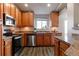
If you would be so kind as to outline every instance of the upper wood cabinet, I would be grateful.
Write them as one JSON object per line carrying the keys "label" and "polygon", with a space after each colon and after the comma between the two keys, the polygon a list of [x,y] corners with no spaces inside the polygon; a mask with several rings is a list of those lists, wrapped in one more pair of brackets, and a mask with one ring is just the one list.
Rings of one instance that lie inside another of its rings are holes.
{"label": "upper wood cabinet", "polygon": [[59,13],[57,12],[52,12],[51,15],[51,19],[52,27],[58,27],[59,21]]}
{"label": "upper wood cabinet", "polygon": [[34,16],[32,12],[22,12],[22,26],[24,27],[28,26],[26,27],[33,27],[34,25]]}
{"label": "upper wood cabinet", "polygon": [[17,7],[16,10],[16,18],[15,19],[16,23],[15,21],[17,27],[18,25],[18,12],[19,14]]}
{"label": "upper wood cabinet", "polygon": [[34,25],[34,14],[31,12],[29,12],[29,26],[33,27]]}
{"label": "upper wood cabinet", "polygon": [[16,23],[16,27],[21,27],[22,26],[21,21],[21,12],[17,7],[16,9],[16,18],[15,19]]}
{"label": "upper wood cabinet", "polygon": [[19,9],[18,14],[18,27],[22,27],[22,23],[21,16],[21,11]]}
{"label": "upper wood cabinet", "polygon": [[10,7],[11,5],[7,3],[4,3],[4,13],[5,13],[9,15],[10,15],[11,9],[10,11]]}
{"label": "upper wood cabinet", "polygon": [[[2,54],[2,24],[0,24],[0,57]],[[0,23],[3,18],[3,5],[4,4],[0,3]]]}
{"label": "upper wood cabinet", "polygon": [[10,10],[10,14],[15,20],[16,16],[16,8],[14,4],[10,4],[10,8],[11,12]]}
{"label": "upper wood cabinet", "polygon": [[3,19],[3,3],[0,3],[0,19]]}
{"label": "upper wood cabinet", "polygon": [[27,13],[23,12],[22,13],[22,26],[24,27],[29,25],[28,13],[26,12]]}

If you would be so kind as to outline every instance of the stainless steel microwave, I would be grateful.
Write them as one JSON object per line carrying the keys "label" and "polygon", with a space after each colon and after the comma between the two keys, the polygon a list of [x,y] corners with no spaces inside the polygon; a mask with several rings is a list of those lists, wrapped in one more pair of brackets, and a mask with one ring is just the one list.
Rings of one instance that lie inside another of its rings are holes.
{"label": "stainless steel microwave", "polygon": [[13,17],[7,14],[3,13],[3,25],[6,26],[15,26],[15,21]]}

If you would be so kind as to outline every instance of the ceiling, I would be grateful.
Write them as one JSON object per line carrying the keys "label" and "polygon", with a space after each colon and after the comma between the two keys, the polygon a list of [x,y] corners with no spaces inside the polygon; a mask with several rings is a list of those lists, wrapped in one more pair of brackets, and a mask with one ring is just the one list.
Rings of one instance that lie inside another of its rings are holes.
{"label": "ceiling", "polygon": [[28,7],[26,7],[25,8],[24,3],[16,3],[15,5],[22,11],[34,11],[35,14],[50,14],[51,11],[56,11],[57,7],[58,7],[59,3],[51,3],[51,6],[49,7],[47,7],[47,3],[28,3]]}

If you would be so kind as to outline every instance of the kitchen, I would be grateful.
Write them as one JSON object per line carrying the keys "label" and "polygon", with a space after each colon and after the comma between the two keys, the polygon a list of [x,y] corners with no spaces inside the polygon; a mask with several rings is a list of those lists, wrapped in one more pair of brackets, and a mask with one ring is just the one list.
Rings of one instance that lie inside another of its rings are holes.
{"label": "kitchen", "polygon": [[65,56],[69,55],[73,56],[75,55],[79,55],[78,50],[78,45],[79,27],[78,14],[79,4],[71,3],[25,3],[27,4],[23,3],[0,3],[0,48],[1,46],[0,51],[0,56]]}

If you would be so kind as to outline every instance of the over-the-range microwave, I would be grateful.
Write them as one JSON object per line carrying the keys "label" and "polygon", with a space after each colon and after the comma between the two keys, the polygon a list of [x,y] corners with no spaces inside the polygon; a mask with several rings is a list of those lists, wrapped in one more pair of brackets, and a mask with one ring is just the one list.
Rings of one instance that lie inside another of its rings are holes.
{"label": "over-the-range microwave", "polygon": [[3,25],[6,26],[15,26],[15,21],[13,17],[7,14],[3,13]]}

